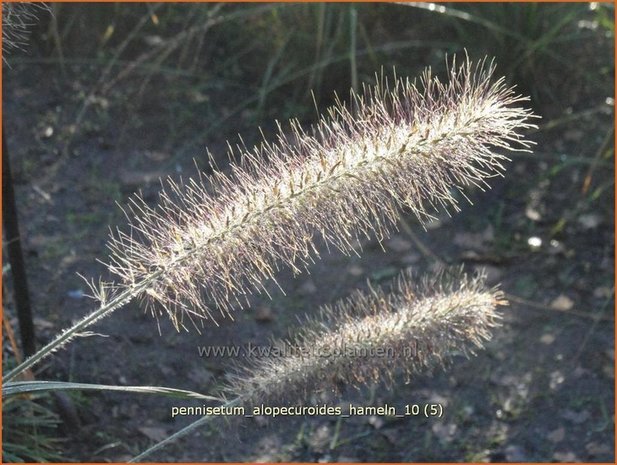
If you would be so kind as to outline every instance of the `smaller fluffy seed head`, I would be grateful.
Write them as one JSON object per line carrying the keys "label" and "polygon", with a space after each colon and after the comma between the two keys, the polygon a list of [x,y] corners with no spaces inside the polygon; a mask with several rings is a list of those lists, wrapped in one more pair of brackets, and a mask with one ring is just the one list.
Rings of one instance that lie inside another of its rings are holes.
{"label": "smaller fluffy seed head", "polygon": [[275,343],[282,349],[276,352],[277,356],[254,360],[250,366],[240,369],[231,377],[227,390],[231,396],[241,398],[247,403],[276,401],[281,399],[302,400],[309,394],[321,390],[337,390],[340,385],[362,386],[368,383],[384,381],[391,383],[401,374],[409,377],[437,364],[443,364],[455,353],[470,354],[492,336],[490,331],[498,321],[497,306],[506,304],[501,291],[484,289],[484,274],[470,278],[456,271],[454,278],[441,274],[426,279],[420,284],[415,284],[412,273],[406,272],[399,277],[389,294],[380,288],[354,294],[349,298],[334,305],[323,308],[316,319],[308,322],[303,331],[292,340]]}
{"label": "smaller fluffy seed head", "polygon": [[266,291],[265,282],[273,279],[283,265],[297,272],[309,267],[317,255],[315,240],[318,236],[345,253],[352,253],[354,242],[371,235],[381,240],[389,234],[403,207],[409,208],[424,222],[437,207],[457,209],[456,192],[471,184],[485,187],[487,179],[503,173],[504,151],[526,150],[531,145],[520,133],[531,125],[531,112],[519,105],[526,100],[505,86],[502,78],[492,83],[493,66],[481,63],[474,67],[468,60],[460,66],[451,66],[446,84],[426,72],[419,85],[397,78],[392,87],[383,79],[375,87],[366,87],[361,94],[352,93],[349,106],[337,103],[309,134],[292,121],[290,137],[281,130],[276,143],[265,143],[251,151],[241,149],[241,164],[231,166],[231,175],[215,174],[206,184],[192,180],[182,187],[170,181],[156,208],[149,207],[139,198],[133,198],[126,213],[131,222],[129,231],[113,234],[108,246],[111,250],[109,269],[122,280],[117,286],[135,289],[150,304],[164,309],[177,327],[183,326],[184,317],[214,318],[214,308],[224,315],[247,302],[249,293]]}

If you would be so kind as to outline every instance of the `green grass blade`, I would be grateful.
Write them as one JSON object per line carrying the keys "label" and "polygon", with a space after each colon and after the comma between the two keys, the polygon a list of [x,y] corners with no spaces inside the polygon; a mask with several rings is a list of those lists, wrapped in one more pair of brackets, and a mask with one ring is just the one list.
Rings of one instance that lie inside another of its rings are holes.
{"label": "green grass blade", "polygon": [[193,391],[164,387],[154,386],[121,386],[94,384],[66,382],[46,381],[20,381],[18,382],[10,382],[3,385],[2,394],[3,398],[20,394],[47,391],[87,390],[104,391],[112,391],[160,395],[178,398],[198,399],[203,400],[221,401],[221,399],[216,397],[204,395]]}

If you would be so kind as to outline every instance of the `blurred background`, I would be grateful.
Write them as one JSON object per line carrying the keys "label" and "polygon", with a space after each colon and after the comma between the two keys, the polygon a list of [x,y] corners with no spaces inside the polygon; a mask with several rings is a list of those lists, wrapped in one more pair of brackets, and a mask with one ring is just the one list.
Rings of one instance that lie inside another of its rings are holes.
{"label": "blurred background", "polygon": [[[105,337],[80,338],[38,368],[37,378],[108,384],[161,385],[214,393],[234,361],[198,357],[197,344],[266,344],[271,336],[283,336],[297,325],[297,319],[369,282],[383,283],[409,265],[423,274],[445,263],[488,270],[490,284],[500,283],[512,304],[503,311],[503,324],[485,350],[469,360],[458,356],[450,367],[397,384],[358,391],[351,389],[328,403],[353,400],[367,405],[439,402],[445,406],[444,418],[393,420],[381,417],[276,419],[268,424],[253,420],[225,429],[217,422],[151,457],[163,461],[614,461],[614,9],[612,3],[350,4],[78,4],[55,3],[30,10],[25,22],[16,23],[3,3],[4,28],[14,25],[12,41],[3,50],[3,126],[13,173],[38,346],[93,308],[78,272],[88,277],[106,276],[103,265],[108,227],[125,224],[119,205],[139,190],[148,202],[156,203],[160,177],[187,178],[202,170],[210,173],[206,147],[224,171],[227,166],[227,143],[251,146],[275,135],[276,122],[297,118],[308,127],[334,100],[335,92],[345,101],[351,89],[375,81],[375,72],[415,77],[428,65],[440,76],[449,56],[467,53],[471,59],[494,58],[499,76],[531,99],[531,106],[542,119],[528,137],[538,143],[533,154],[513,154],[505,178],[492,181],[489,192],[467,192],[474,205],[462,203],[462,212],[453,217],[443,214],[423,229],[410,215],[404,215],[399,231],[385,242],[386,254],[375,240],[365,242],[361,258],[326,253],[310,272],[295,279],[285,271],[279,277],[287,297],[270,284],[273,300],[255,299],[253,308],[219,327],[206,327],[201,334],[177,334],[165,320],[158,323],[133,303],[93,328]],[[124,461],[188,423],[188,419],[170,419],[172,400],[108,394],[70,394],[82,426],[79,432],[68,432],[47,396],[4,404],[4,460]],[[17,331],[10,268],[3,262],[5,336]],[[4,338],[4,367],[15,364],[15,347]],[[307,405],[324,399],[303,399]]]}

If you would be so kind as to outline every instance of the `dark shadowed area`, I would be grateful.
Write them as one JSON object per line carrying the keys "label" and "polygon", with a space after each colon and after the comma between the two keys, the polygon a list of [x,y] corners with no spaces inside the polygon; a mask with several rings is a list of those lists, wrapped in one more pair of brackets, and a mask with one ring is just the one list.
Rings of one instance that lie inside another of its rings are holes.
{"label": "dark shadowed area", "polygon": [[[177,332],[165,316],[156,321],[136,300],[90,328],[94,334],[79,338],[34,368],[35,379],[118,385],[169,386],[215,396],[240,357],[200,355],[200,346],[269,346],[272,338],[287,337],[322,306],[372,285],[384,284],[408,266],[420,276],[452,264],[470,272],[485,268],[490,286],[499,284],[510,304],[499,309],[503,319],[484,349],[468,359],[456,354],[445,368],[360,389],[340,385],[340,393],[316,392],[306,398],[281,398],[280,405],[385,406],[440,405],[442,417],[371,415],[217,419],[148,458],[155,461],[361,461],[613,462],[614,458],[614,9],[612,4],[202,4],[55,4],[28,15],[3,63],[3,126],[11,163],[38,348],[95,307],[81,277],[113,279],[105,267],[108,231],[127,224],[120,206],[138,191],[149,205],[155,206],[161,178],[185,179],[212,172],[208,150],[221,171],[228,170],[227,144],[252,146],[276,136],[276,122],[296,118],[307,128],[334,102],[335,92],[345,102],[351,89],[374,83],[376,74],[416,77],[428,66],[441,76],[451,55],[494,59],[500,76],[529,98],[539,127],[525,134],[537,144],[531,153],[512,153],[504,177],[490,180],[491,190],[466,189],[458,213],[440,211],[423,227],[410,212],[402,212],[398,230],[380,244],[374,237],[361,242],[350,257],[318,244],[321,259],[297,276],[284,267],[277,275],[278,284],[265,283],[268,294],[253,296],[250,308],[196,330]],[[198,418],[171,416],[172,407],[201,406],[203,402],[148,395],[68,391],[82,427],[73,433],[58,419],[58,407],[48,395],[4,400],[3,461],[126,461]],[[4,371],[16,365],[12,337],[19,341],[11,271],[3,253]]]}

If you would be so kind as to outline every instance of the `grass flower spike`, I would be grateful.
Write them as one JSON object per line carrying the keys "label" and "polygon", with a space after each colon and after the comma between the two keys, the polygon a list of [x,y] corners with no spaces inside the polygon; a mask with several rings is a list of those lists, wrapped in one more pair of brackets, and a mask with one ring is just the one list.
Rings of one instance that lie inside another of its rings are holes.
{"label": "grass flower spike", "polygon": [[228,386],[229,394],[247,403],[305,399],[308,394],[322,389],[335,390],[339,384],[357,386],[379,381],[393,382],[395,374],[414,375],[433,365],[443,363],[455,353],[470,354],[492,336],[489,330],[496,325],[500,315],[495,312],[497,305],[507,305],[501,291],[484,289],[484,274],[471,278],[458,272],[453,279],[443,274],[431,277],[419,285],[409,271],[399,277],[389,294],[378,288],[366,293],[358,292],[333,306],[325,306],[317,319],[310,321],[294,340],[281,343],[277,356],[259,359],[233,376]]}
{"label": "grass flower spike", "polygon": [[[230,398],[220,407],[267,405],[294,406],[307,400],[309,395],[316,392],[338,391],[340,387],[348,385],[358,387],[368,383],[384,381],[390,385],[403,373],[409,378],[434,365],[443,365],[457,354],[469,355],[491,338],[491,329],[499,324],[500,315],[496,312],[496,306],[507,305],[502,292],[496,289],[486,289],[484,285],[486,276],[481,272],[470,278],[458,270],[446,270],[426,278],[421,282],[409,271],[401,273],[389,290],[371,288],[365,293],[359,291],[331,306],[322,307],[317,316],[302,325],[302,330],[291,340],[275,341],[270,356],[251,360],[250,364],[239,367],[234,374],[229,375],[223,393]],[[132,460],[139,461],[218,417],[205,414],[175,433],[153,445]]]}
{"label": "grass flower spike", "polygon": [[454,191],[470,184],[485,185],[486,179],[502,173],[505,156],[496,150],[525,150],[531,145],[520,133],[531,125],[532,113],[519,105],[527,99],[517,95],[500,80],[490,82],[495,67],[484,62],[474,66],[468,61],[449,69],[448,83],[443,83],[426,71],[418,84],[397,78],[392,85],[382,79],[375,87],[365,87],[361,94],[351,94],[350,104],[336,103],[309,134],[293,121],[289,131],[280,130],[276,143],[265,143],[251,151],[241,148],[240,163],[231,167],[231,175],[216,174],[208,180],[211,188],[193,180],[182,186],[169,181],[169,188],[161,193],[159,205],[152,209],[139,198],[133,198],[126,214],[131,220],[130,230],[112,234],[109,270],[121,278],[114,291],[136,290],[152,307],[165,308],[176,328],[185,327],[185,317],[214,318],[216,308],[223,316],[245,303],[251,292],[261,292],[282,266],[291,267],[296,273],[309,266],[317,255],[315,243],[318,238],[348,254],[358,237],[374,235],[380,240],[388,235],[403,207],[409,208],[424,222],[437,207],[457,209]]}

